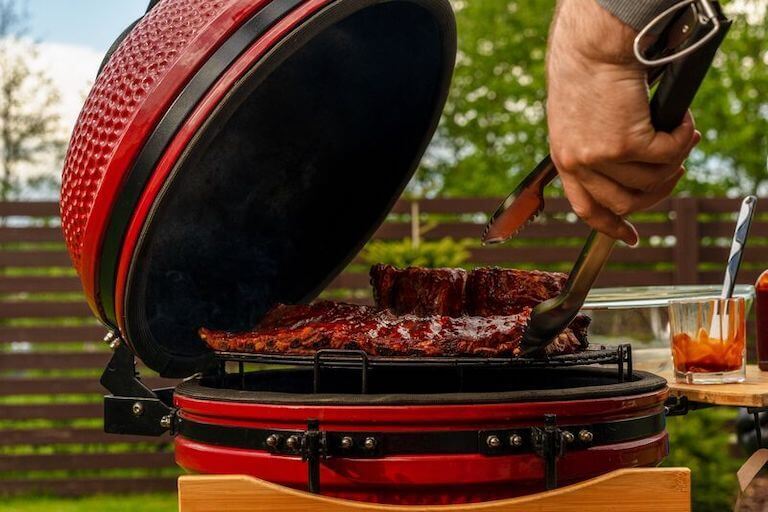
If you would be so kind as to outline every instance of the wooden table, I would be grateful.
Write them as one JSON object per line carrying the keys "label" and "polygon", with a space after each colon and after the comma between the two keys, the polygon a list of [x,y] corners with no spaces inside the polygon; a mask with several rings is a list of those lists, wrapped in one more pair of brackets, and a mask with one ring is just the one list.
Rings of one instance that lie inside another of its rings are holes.
{"label": "wooden table", "polygon": [[744,407],[752,409],[761,409],[768,408],[768,372],[761,372],[756,365],[747,365],[747,379],[744,383],[728,384],[684,384],[675,382],[673,371],[666,372],[660,375],[667,379],[671,396],[686,397],[689,402],[721,406]]}
{"label": "wooden table", "polygon": [[683,468],[640,468],[619,470],[587,481],[550,491],[519,498],[474,504],[449,506],[391,506],[334,499],[298,491],[245,476],[182,476],[179,480],[179,512],[310,512],[314,511],[331,512],[581,512],[690,512],[690,470]]}

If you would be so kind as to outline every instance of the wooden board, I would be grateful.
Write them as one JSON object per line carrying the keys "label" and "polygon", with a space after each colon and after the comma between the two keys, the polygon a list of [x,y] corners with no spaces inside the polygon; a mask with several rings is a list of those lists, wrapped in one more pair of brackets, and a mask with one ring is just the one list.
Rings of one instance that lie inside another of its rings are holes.
{"label": "wooden board", "polygon": [[619,470],[591,480],[556,490],[514,499],[474,504],[450,506],[388,506],[327,498],[290,489],[245,476],[183,476],[179,478],[179,512],[211,512],[224,510],[228,512],[309,512],[313,511],[334,512],[358,512],[362,511],[381,512],[551,512],[617,512],[687,512],[691,511],[690,492],[690,470],[686,468],[649,468]]}
{"label": "wooden board", "polygon": [[750,364],[747,368],[747,379],[744,383],[728,384],[684,384],[675,382],[672,370],[660,374],[668,380],[670,393],[675,396],[685,396],[691,401],[723,406],[754,407],[768,407],[768,372],[761,372],[757,366]]}

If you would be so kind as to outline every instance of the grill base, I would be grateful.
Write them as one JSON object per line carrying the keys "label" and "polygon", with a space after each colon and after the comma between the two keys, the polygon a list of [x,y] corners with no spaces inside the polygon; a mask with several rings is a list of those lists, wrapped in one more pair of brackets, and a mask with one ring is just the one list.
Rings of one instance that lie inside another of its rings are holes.
{"label": "grill base", "polygon": [[[187,381],[177,389],[173,400],[178,409],[175,440],[177,463],[191,472],[211,474],[244,474],[289,487],[347,499],[380,503],[424,505],[469,503],[513,497],[584,480],[616,469],[657,465],[668,453],[668,440],[664,425],[664,404],[668,393],[664,379],[642,372],[634,372],[619,384],[613,368],[584,367],[543,369],[378,367],[370,370],[367,394],[348,388],[358,370],[347,368],[322,369],[324,387],[315,393],[313,368],[293,368],[226,374]],[[520,436],[519,445],[512,445],[513,435]]]}

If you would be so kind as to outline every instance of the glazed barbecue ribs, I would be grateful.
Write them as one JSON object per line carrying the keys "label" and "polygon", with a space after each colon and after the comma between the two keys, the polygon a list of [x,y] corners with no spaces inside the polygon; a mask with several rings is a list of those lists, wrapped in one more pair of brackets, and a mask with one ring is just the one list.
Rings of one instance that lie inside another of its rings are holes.
{"label": "glazed barbecue ribs", "polygon": [[[310,355],[321,349],[361,350],[370,355],[439,357],[444,356],[513,357],[521,354],[519,345],[534,305],[559,294],[568,278],[565,274],[492,268],[481,268],[469,272],[459,269],[396,268],[388,265],[375,265],[370,272],[375,303],[374,307],[322,301],[309,305],[279,305],[268,312],[255,329],[244,334],[200,329],[201,338],[212,349],[222,352],[248,352],[269,354]],[[549,355],[576,353],[587,348],[588,317],[581,315],[546,348]]]}
{"label": "glazed barbecue ribs", "polygon": [[442,268],[434,269],[416,268],[398,269],[392,266],[379,264],[372,267],[370,274],[375,302],[378,308],[392,310],[395,314],[440,315],[455,317],[464,315],[479,316],[513,315],[527,307],[531,308],[542,302],[559,294],[567,280],[567,275],[562,273],[495,268],[479,268],[469,272],[459,269]]}
{"label": "glazed barbecue ribs", "polygon": [[[514,315],[484,317],[474,316],[455,317],[434,315],[423,317],[412,315],[395,315],[391,311],[356,305],[323,301],[308,305],[281,305],[273,309],[255,330],[245,333],[231,333],[201,329],[201,337],[215,351],[275,354],[312,355],[319,349],[336,349],[361,350],[370,355],[387,356],[416,356],[427,357],[450,356],[515,357],[520,355],[519,345],[532,309],[527,306]],[[578,352],[586,347],[586,331],[588,318],[581,316],[546,349],[548,354],[565,354]]]}
{"label": "glazed barbecue ribs", "polygon": [[432,269],[414,267],[401,270],[389,265],[376,265],[369,271],[376,305],[379,309],[388,309],[398,315],[411,314],[421,316],[437,315],[455,317],[461,316],[464,311],[464,292],[468,274],[465,270],[448,268]]}

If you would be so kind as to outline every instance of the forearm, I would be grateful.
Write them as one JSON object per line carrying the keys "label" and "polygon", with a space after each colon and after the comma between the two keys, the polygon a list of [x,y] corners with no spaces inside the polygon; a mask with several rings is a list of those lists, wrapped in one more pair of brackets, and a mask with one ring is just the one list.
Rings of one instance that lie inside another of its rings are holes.
{"label": "forearm", "polygon": [[611,68],[631,66],[641,73],[645,73],[645,68],[634,57],[632,47],[637,31],[614,16],[604,8],[595,0],[559,0],[553,25],[550,34],[548,55],[550,59],[564,56],[575,57],[583,60],[580,64],[589,73],[600,71],[607,66]]}
{"label": "forearm", "polygon": [[655,17],[679,1],[680,0],[597,0],[597,2],[616,17],[639,32],[644,27]]}

